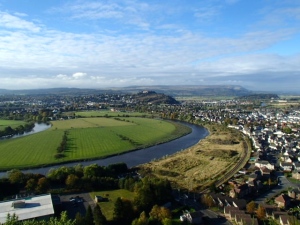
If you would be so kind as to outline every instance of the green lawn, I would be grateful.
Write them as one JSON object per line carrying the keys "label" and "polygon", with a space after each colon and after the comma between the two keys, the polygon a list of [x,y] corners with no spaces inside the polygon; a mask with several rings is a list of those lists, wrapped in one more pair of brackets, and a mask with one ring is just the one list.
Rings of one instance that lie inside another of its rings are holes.
{"label": "green lawn", "polygon": [[1,120],[0,118],[0,130],[2,130],[6,127],[10,126],[10,127],[14,128],[20,125],[24,125],[25,123],[24,121],[12,120]]}
{"label": "green lawn", "polygon": [[[3,140],[0,141],[0,170],[6,170],[14,168],[28,168],[70,161],[78,161],[86,159],[100,158],[152,145],[172,139],[183,135],[183,133],[188,131],[171,123],[164,121],[145,118],[132,117],[124,118],[125,121],[116,120],[112,118],[98,117],[100,118],[85,118],[57,121],[53,121],[53,126],[49,129],[45,131],[31,135],[13,139]],[[54,157],[57,152],[57,148],[60,144],[65,130],[68,131],[67,149],[64,153],[65,157],[58,159]]]}
{"label": "green lawn", "polygon": [[98,127],[98,128],[118,126],[130,126],[135,124],[129,122],[116,120],[113,118],[78,118],[80,119],[75,119],[55,121],[52,122],[53,126],[52,128],[53,130],[58,129],[62,129],[67,130],[65,129],[84,128],[89,128]]}
{"label": "green lawn", "polygon": [[90,195],[92,199],[94,199],[96,195],[104,197],[106,197],[110,200],[107,202],[102,202],[98,203],[100,206],[102,212],[108,220],[112,220],[113,217],[114,207],[115,202],[118,197],[128,199],[133,201],[134,193],[124,189],[120,189],[118,190],[103,191],[97,192],[91,192]]}

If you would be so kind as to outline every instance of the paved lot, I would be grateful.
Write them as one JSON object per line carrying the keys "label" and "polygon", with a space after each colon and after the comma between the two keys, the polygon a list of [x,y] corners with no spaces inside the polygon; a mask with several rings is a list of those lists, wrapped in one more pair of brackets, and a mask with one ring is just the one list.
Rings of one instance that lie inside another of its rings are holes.
{"label": "paved lot", "polygon": [[[77,211],[78,212],[83,216],[84,216],[89,205],[92,207],[92,210],[95,206],[95,204],[93,200],[90,196],[89,193],[80,193],[82,194],[77,194],[61,195],[60,197],[62,205],[62,209],[63,211],[67,211],[69,218],[74,219],[76,215]],[[74,198],[78,196],[80,200],[81,198],[82,200],[82,202],[77,202],[77,203],[70,201],[70,198]]]}

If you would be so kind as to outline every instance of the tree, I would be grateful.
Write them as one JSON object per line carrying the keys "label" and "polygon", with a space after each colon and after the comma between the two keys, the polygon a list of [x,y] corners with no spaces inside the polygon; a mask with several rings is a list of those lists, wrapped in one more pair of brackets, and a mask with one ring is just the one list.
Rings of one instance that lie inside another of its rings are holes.
{"label": "tree", "polygon": [[96,164],[92,164],[88,166],[85,166],[84,169],[84,177],[90,178],[94,177],[98,177],[99,175],[99,166]]}
{"label": "tree", "polygon": [[161,222],[165,219],[171,219],[171,214],[170,210],[166,209],[168,208],[162,207],[157,206],[159,205],[154,205],[149,214],[150,217],[149,220],[154,222],[155,223],[159,223],[157,224],[163,223]]}
{"label": "tree", "polygon": [[149,221],[147,217],[145,212],[143,211],[140,215],[140,216],[139,218],[134,220],[132,223],[132,225],[148,225],[149,223]]}
{"label": "tree", "polygon": [[114,205],[113,220],[117,222],[117,221],[121,221],[123,216],[123,205],[122,201],[120,197],[119,196],[116,200]]}
{"label": "tree", "polygon": [[134,217],[134,211],[132,203],[130,200],[122,198],[117,198],[117,199],[114,206],[113,220],[116,222],[121,222],[125,224],[128,223],[130,223]]}
{"label": "tree", "polygon": [[20,184],[24,183],[24,180],[25,176],[21,171],[17,169],[12,169],[14,170],[8,171],[8,179],[9,179],[11,183],[16,184]]}
{"label": "tree", "polygon": [[94,223],[96,225],[103,225],[107,224],[107,222],[106,218],[103,214],[99,205],[100,204],[96,204],[96,205],[93,211]]}
{"label": "tree", "polygon": [[67,188],[71,189],[74,188],[78,188],[79,184],[79,180],[80,181],[78,177],[76,175],[72,174],[68,175],[68,176],[66,180],[66,184]]}
{"label": "tree", "polygon": [[292,130],[290,127],[285,126],[285,127],[282,128],[282,131],[287,134],[291,134]]}
{"label": "tree", "polygon": [[74,167],[69,167],[63,166],[56,169],[50,169],[50,170],[47,176],[50,180],[60,184],[64,184],[68,176],[68,175],[76,173],[74,172]]}
{"label": "tree", "polygon": [[144,211],[149,212],[154,204],[155,200],[155,197],[153,192],[151,189],[149,184],[143,184],[143,186],[139,187],[135,190],[134,200],[134,204],[137,208],[139,212]]}
{"label": "tree", "polygon": [[5,225],[17,225],[19,224],[18,219],[19,218],[15,215],[17,214],[9,215],[11,214],[7,214],[6,219]]}
{"label": "tree", "polygon": [[85,225],[94,225],[94,220],[92,210],[90,205],[89,205],[86,212],[85,217]]}
{"label": "tree", "polygon": [[78,212],[77,211],[75,218],[75,225],[85,225],[84,217]]}
{"label": "tree", "polygon": [[43,193],[47,192],[48,188],[49,190],[50,185],[46,177],[43,177],[39,179],[37,183],[36,191],[39,193]]}
{"label": "tree", "polygon": [[257,218],[259,218],[261,220],[265,219],[266,215],[266,211],[264,207],[260,205],[259,205],[256,214],[257,212]]}
{"label": "tree", "polygon": [[215,204],[214,203],[212,196],[211,198],[211,195],[207,194],[203,194],[205,195],[202,195],[201,199],[202,203],[206,205],[206,206],[210,208],[211,207]]}
{"label": "tree", "polygon": [[51,217],[49,223],[48,221],[48,225],[75,225],[75,220],[72,220],[68,218],[66,211],[63,211],[61,214],[59,219],[56,217]]}
{"label": "tree", "polygon": [[256,207],[256,203],[253,201],[250,202],[246,205],[246,209],[248,213],[253,214],[255,211]]}
{"label": "tree", "polygon": [[28,192],[33,192],[35,189],[37,185],[37,181],[35,179],[31,178],[32,179],[27,180],[26,185],[25,187]]}

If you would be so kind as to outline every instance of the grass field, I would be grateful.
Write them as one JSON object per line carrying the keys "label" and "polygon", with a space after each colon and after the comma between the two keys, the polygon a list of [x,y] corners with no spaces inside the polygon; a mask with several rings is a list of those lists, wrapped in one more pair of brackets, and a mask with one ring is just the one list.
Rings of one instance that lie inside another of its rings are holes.
{"label": "grass field", "polygon": [[118,117],[118,116],[122,117],[127,116],[134,117],[149,116],[150,114],[135,112],[117,112],[106,110],[98,110],[96,111],[88,111],[76,112],[75,114],[76,116],[89,117],[103,117],[107,116],[112,117]]}
{"label": "grass field", "polygon": [[0,118],[0,130],[2,130],[6,127],[10,126],[10,127],[14,128],[20,125],[24,125],[25,123],[24,121],[12,120],[1,120]]}
{"label": "grass field", "polygon": [[197,144],[183,151],[174,154],[165,158],[139,166],[142,170],[147,171],[163,179],[166,178],[172,182],[174,187],[182,188],[191,190],[202,189],[208,185],[217,177],[225,171],[229,170],[234,165],[240,157],[243,151],[243,140],[241,135],[235,130],[230,130],[218,125],[208,126],[211,134]]}
{"label": "grass field", "polygon": [[106,197],[110,200],[107,202],[102,202],[98,203],[100,206],[102,212],[108,220],[112,220],[113,216],[114,206],[115,202],[118,197],[128,199],[133,201],[134,193],[127,190],[121,189],[118,190],[114,190],[97,192],[91,192],[90,195],[93,200],[97,194],[97,196],[98,196],[105,197]]}
{"label": "grass field", "polygon": [[[60,163],[68,161],[79,161],[83,159],[89,159],[106,157],[110,155],[119,154],[128,151],[152,145],[170,140],[183,135],[183,131],[187,133],[190,130],[179,129],[173,124],[165,121],[134,117],[126,117],[124,121],[108,118],[100,117],[102,118],[85,118],[57,121],[53,121],[53,126],[49,129],[45,131],[31,135],[13,139],[4,140],[0,141],[0,170],[7,170],[13,168],[27,168]],[[59,146],[65,131],[68,131],[67,149],[64,153],[65,157],[59,159],[55,159],[55,155]]]}

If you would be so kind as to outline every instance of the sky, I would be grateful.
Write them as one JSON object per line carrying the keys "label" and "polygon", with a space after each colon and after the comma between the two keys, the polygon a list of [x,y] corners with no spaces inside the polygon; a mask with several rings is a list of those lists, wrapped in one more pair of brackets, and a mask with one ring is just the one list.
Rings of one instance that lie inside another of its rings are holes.
{"label": "sky", "polygon": [[143,0],[34,0],[0,0],[0,89],[29,89],[62,87],[89,88],[100,88],[153,85],[238,85],[253,91],[282,92],[291,92],[300,93],[300,0]]}

